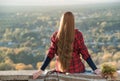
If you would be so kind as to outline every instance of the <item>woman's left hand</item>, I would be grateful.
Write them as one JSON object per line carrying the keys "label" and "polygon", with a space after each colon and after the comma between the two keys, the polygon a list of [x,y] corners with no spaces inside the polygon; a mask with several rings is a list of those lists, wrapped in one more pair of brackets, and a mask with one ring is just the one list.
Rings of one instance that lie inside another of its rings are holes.
{"label": "woman's left hand", "polygon": [[102,74],[101,73],[101,70],[100,69],[96,69],[95,71],[94,69],[94,73],[98,75]]}

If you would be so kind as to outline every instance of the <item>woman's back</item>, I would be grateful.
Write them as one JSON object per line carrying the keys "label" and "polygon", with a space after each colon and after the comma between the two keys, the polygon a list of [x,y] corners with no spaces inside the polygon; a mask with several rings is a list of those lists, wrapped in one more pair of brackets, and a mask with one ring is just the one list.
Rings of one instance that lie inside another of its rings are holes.
{"label": "woman's back", "polygon": [[[89,56],[89,54],[85,45],[84,46],[84,42],[82,34],[78,29],[75,29],[75,32],[74,41],[72,45],[73,47],[72,58],[71,56],[70,64],[68,70],[69,73],[75,73],[84,72],[85,70],[84,64],[82,62],[80,58],[80,53],[82,53],[82,57],[86,60]],[[56,48],[54,51],[50,51],[52,50],[50,48],[48,56],[49,55],[50,57],[54,57],[54,55],[52,54],[56,54],[56,60],[57,58],[56,65],[56,70],[59,71],[63,72],[62,68],[61,67],[61,63],[60,63],[58,54],[56,53],[55,52],[57,52],[57,45],[58,40],[56,38],[57,32],[55,32],[51,38],[52,42],[54,42],[54,46],[56,46],[55,48]],[[53,52],[55,53],[49,53],[52,52]]]}

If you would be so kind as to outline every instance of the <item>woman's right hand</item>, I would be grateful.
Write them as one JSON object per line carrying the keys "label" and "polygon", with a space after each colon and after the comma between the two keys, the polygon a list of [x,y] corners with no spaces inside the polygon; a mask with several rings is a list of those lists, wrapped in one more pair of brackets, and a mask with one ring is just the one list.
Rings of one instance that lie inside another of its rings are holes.
{"label": "woman's right hand", "polygon": [[33,79],[37,79],[43,72],[42,70],[38,70],[37,72],[33,73]]}

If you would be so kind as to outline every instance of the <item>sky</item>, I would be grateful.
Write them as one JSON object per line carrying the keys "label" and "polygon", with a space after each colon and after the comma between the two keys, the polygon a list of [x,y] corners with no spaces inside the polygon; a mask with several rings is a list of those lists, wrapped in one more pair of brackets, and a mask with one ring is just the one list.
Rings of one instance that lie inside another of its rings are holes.
{"label": "sky", "polygon": [[28,6],[26,5],[30,6],[28,5],[34,6],[34,5],[38,6],[47,5],[66,5],[79,4],[85,4],[98,3],[112,2],[120,2],[120,0],[0,0],[0,5],[19,5],[17,6],[21,5],[24,6],[22,5]]}

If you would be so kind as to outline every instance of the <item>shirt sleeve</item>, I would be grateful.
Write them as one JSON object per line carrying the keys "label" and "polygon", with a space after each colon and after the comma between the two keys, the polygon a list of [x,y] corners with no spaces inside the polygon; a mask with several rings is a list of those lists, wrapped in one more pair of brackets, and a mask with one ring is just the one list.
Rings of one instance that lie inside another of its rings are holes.
{"label": "shirt sleeve", "polygon": [[44,71],[49,64],[51,60],[48,56],[46,56],[45,61],[44,60],[43,64],[40,69]]}
{"label": "shirt sleeve", "polygon": [[90,56],[86,61],[90,67],[91,67],[93,71],[97,69],[97,68],[92,59],[91,58]]}
{"label": "shirt sleeve", "polygon": [[77,42],[79,46],[79,53],[83,56],[81,57],[85,60],[88,60],[86,59],[90,57],[90,56],[87,48],[84,42],[84,39],[82,33],[79,31],[77,34],[77,40],[78,38]]}
{"label": "shirt sleeve", "polygon": [[53,59],[57,51],[56,38],[56,36],[57,32],[55,32],[51,37],[51,43],[48,51],[48,55],[47,56],[51,59]]}

